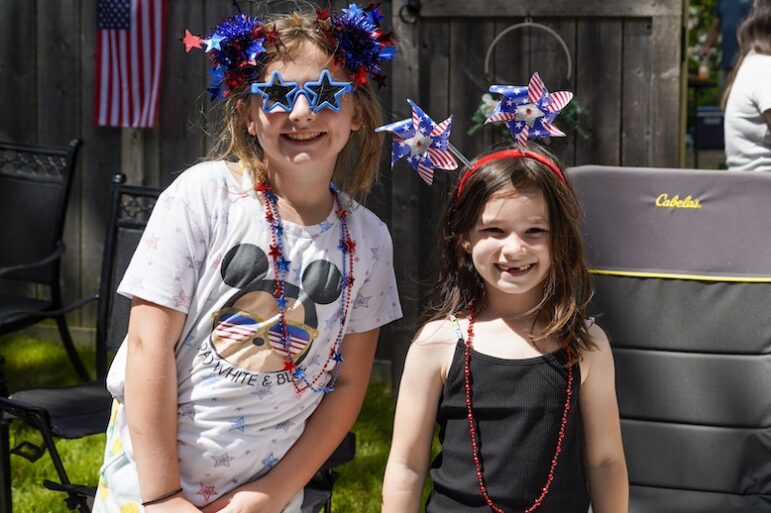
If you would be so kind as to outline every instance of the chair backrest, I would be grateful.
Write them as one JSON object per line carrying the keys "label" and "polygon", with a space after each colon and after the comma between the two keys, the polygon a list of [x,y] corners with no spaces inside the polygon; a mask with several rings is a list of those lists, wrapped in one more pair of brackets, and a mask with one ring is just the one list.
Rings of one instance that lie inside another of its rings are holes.
{"label": "chair backrest", "polygon": [[[69,198],[77,153],[81,144],[80,140],[73,140],[65,147],[26,145],[0,142],[0,246],[0,268],[38,261],[52,253],[61,242],[66,211]],[[57,278],[58,260],[50,265],[17,271],[4,275],[5,279],[14,279],[46,284]]]}
{"label": "chair backrest", "polygon": [[593,301],[600,325],[608,331],[615,356],[617,388],[630,481],[630,513],[745,513],[771,510],[771,300],[771,174],[667,169],[620,168],[585,166],[568,170],[585,210],[584,234],[589,262],[595,275],[596,292]]}
{"label": "chair backrest", "polygon": [[118,349],[127,331],[130,306],[130,300],[117,294],[116,290],[138,245],[161,190],[154,188],[125,185],[125,175],[119,174],[113,178],[112,192],[108,226],[103,255],[101,280],[99,291],[100,297],[97,321],[97,378],[106,377],[108,352]]}

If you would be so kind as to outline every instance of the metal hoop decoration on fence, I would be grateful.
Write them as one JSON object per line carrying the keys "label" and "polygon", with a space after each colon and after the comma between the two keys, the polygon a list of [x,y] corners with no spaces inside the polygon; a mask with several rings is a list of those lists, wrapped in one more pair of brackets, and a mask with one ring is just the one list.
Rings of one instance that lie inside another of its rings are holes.
{"label": "metal hoop decoration on fence", "polygon": [[484,65],[484,72],[486,77],[494,83],[506,84],[511,82],[494,75],[490,73],[490,60],[495,46],[504,36],[513,31],[523,28],[535,28],[546,32],[555,38],[561,46],[567,59],[567,69],[566,80],[570,80],[572,73],[572,58],[568,46],[562,37],[554,30],[542,24],[534,22],[530,18],[526,18],[524,22],[519,23],[509,26],[498,34],[489,45],[485,58]]}

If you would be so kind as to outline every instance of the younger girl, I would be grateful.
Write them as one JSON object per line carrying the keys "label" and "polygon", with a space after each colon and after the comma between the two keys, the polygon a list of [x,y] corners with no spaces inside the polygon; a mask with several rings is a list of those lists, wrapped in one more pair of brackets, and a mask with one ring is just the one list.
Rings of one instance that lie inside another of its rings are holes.
{"label": "younger girl", "polygon": [[494,512],[586,513],[591,499],[594,513],[625,513],[628,489],[614,384],[613,360],[604,331],[586,319],[586,308],[592,289],[577,225],[580,215],[578,203],[556,159],[533,146],[528,151],[504,150],[482,157],[460,178],[441,223],[442,270],[437,284],[438,304],[429,312],[430,320],[418,333],[407,355],[396,412],[393,441],[385,475],[383,513],[418,512],[424,480],[428,468],[435,421],[439,424],[440,454],[431,465],[432,490],[425,511],[447,513]]}
{"label": "younger girl", "polygon": [[401,316],[392,266],[392,247],[387,228],[376,216],[350,198],[367,193],[373,181],[381,148],[373,128],[380,124],[379,104],[367,78],[379,78],[379,62],[391,56],[390,42],[378,27],[379,12],[351,6],[340,14],[290,15],[267,24],[242,14],[226,19],[204,40],[187,32],[184,44],[205,50],[213,67],[211,95],[225,99],[226,121],[222,159],[200,163],[182,174],[160,197],[119,291],[133,299],[128,335],[112,366],[107,384],[115,399],[94,512],[203,512],[299,513],[304,485],[333,451],[356,419],[366,389],[380,326]]}

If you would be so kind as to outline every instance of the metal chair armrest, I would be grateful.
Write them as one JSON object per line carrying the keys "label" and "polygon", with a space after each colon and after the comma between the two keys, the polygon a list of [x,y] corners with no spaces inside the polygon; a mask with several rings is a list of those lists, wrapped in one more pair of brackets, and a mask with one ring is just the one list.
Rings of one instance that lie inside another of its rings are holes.
{"label": "metal chair armrest", "polygon": [[0,326],[4,323],[6,319],[12,319],[22,317],[26,318],[31,317],[38,317],[43,318],[58,317],[62,315],[68,314],[82,307],[87,304],[99,300],[99,294],[97,293],[79,300],[62,308],[53,310],[15,310],[8,312],[8,315],[4,318],[0,317]]}
{"label": "metal chair armrest", "polygon": [[60,258],[66,249],[63,242],[59,241],[55,250],[51,253],[39,261],[0,268],[0,277],[13,272],[33,268],[44,266]]}

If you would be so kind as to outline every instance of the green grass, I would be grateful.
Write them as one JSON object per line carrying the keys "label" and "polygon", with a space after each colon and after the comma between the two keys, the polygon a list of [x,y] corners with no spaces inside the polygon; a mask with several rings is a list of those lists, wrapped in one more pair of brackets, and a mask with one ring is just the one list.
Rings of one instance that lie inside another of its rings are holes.
{"label": "green grass", "polygon": [[[355,460],[338,468],[340,475],[333,496],[333,511],[340,512],[373,513],[379,512],[383,473],[391,439],[393,408],[390,389],[383,384],[372,384],[369,388],[361,414],[353,429],[357,437],[357,451]],[[21,336],[0,338],[0,352],[6,359],[5,369],[10,392],[25,388],[77,383],[77,379],[59,341],[40,341]],[[39,461],[31,463],[18,456],[11,456],[14,513],[55,513],[67,511],[62,494],[49,491],[41,486],[44,479],[56,480],[56,475],[49,457],[46,453]],[[73,482],[96,487],[98,469],[102,459],[104,435],[98,435],[76,440],[58,440],[57,446],[64,460],[64,464]],[[10,425],[11,447],[22,440],[40,441],[39,434],[16,421]],[[94,352],[82,352],[82,356],[88,369],[93,367]]]}

